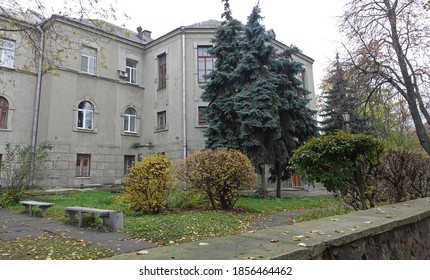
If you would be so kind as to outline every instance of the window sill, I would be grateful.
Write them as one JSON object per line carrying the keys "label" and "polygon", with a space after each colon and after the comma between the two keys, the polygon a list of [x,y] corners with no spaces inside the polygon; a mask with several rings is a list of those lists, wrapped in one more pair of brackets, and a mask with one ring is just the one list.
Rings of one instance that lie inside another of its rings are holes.
{"label": "window sill", "polygon": [[122,131],[121,134],[123,136],[138,137],[140,136],[138,132],[128,132]]}
{"label": "window sill", "polygon": [[163,128],[155,128],[155,133],[168,131],[170,129],[167,127]]}
{"label": "window sill", "polygon": [[196,127],[194,128],[208,128],[209,126],[209,124],[199,124],[194,126]]}
{"label": "window sill", "polygon": [[125,84],[133,86],[139,86],[137,82],[135,83],[130,82],[126,81],[125,80]]}
{"label": "window sill", "polygon": [[76,127],[72,130],[75,132],[85,133],[96,134],[98,133],[97,129],[91,130],[90,129],[76,128]]}
{"label": "window sill", "polygon": [[12,132],[12,129],[10,128],[0,128],[0,132]]}
{"label": "window sill", "polygon": [[79,71],[79,75],[80,74],[93,77],[97,77],[96,73],[91,73],[87,72]]}

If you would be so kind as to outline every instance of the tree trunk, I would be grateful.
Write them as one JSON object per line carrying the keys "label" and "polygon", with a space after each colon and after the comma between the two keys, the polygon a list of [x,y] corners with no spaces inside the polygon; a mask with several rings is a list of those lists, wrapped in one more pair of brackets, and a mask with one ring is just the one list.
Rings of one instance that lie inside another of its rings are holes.
{"label": "tree trunk", "polygon": [[281,180],[282,175],[282,171],[279,165],[280,164],[278,164],[276,172],[276,181],[277,185],[276,190],[276,197],[278,198],[282,198],[281,188],[282,178]]}
{"label": "tree trunk", "polygon": [[261,167],[260,165],[261,184],[261,186],[263,190],[263,198],[266,199],[268,198],[267,182],[266,177],[266,167],[264,163]]}
{"label": "tree trunk", "polygon": [[[384,0],[384,2],[387,8],[387,15],[390,23],[391,31],[391,37],[394,50],[395,50],[404,84],[406,91],[401,91],[408,104],[409,109],[414,123],[417,135],[421,145],[429,156],[430,154],[430,139],[426,132],[417,104],[415,86],[409,73],[405,54],[403,52],[398,33],[397,26],[397,19],[396,14],[395,7],[392,7],[390,1]],[[390,82],[392,83],[394,87],[399,88],[398,84],[391,80]]]}

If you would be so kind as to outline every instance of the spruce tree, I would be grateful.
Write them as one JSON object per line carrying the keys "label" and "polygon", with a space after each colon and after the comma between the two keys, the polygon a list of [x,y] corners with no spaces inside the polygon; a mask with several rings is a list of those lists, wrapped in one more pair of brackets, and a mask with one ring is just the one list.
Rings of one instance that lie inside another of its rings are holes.
{"label": "spruce tree", "polygon": [[292,56],[300,51],[295,47],[289,47],[276,57],[272,63],[271,70],[278,76],[277,93],[280,99],[280,106],[279,111],[281,127],[281,137],[274,144],[275,161],[272,163],[271,172],[271,180],[277,182],[277,197],[281,197],[281,181],[290,178],[290,173],[288,169],[292,151],[302,145],[312,136],[316,136],[317,132],[316,120],[314,118],[316,112],[308,107],[310,99],[307,96],[311,93],[305,89],[301,81],[296,77],[304,71],[302,64],[294,60]]}
{"label": "spruce tree", "polygon": [[270,66],[275,55],[275,49],[270,43],[271,38],[264,28],[260,23],[261,18],[259,5],[253,7],[253,10],[244,29],[244,33],[240,43],[241,57],[239,62],[233,74],[237,91],[234,97],[234,108],[237,113],[240,126],[239,136],[240,146],[242,150],[248,155],[256,167],[271,163],[273,155],[271,151],[274,141],[280,138],[280,124],[279,113],[280,101],[276,89],[277,82],[276,77],[272,71],[270,71]]}
{"label": "spruce tree", "polygon": [[238,149],[245,153],[252,161],[255,167],[261,172],[263,188],[266,192],[265,166],[270,164],[273,176],[278,183],[277,196],[280,197],[280,181],[288,177],[287,168],[292,151],[307,139],[315,134],[316,126],[312,116],[314,112],[307,107],[309,101],[306,97],[308,93],[296,76],[303,70],[301,64],[293,60],[292,56],[299,49],[290,47],[278,56],[272,42],[272,37],[260,23],[261,18],[259,5],[255,6],[245,26],[233,18],[229,7],[228,0],[222,0],[225,4],[224,21],[215,35],[210,53],[216,58],[215,70],[207,76],[210,80],[204,88],[202,99],[209,103],[206,115],[209,122],[209,126],[205,135],[207,139],[206,144],[208,148],[228,147]]}
{"label": "spruce tree", "polygon": [[320,121],[322,133],[326,134],[334,132],[337,130],[344,130],[343,113],[349,112],[347,104],[347,100],[346,96],[348,89],[348,84],[345,78],[345,74],[340,64],[338,54],[335,62],[334,68],[324,81],[324,85],[326,88],[321,95],[322,105],[320,109],[320,116],[322,117],[322,121]]}
{"label": "spruce tree", "polygon": [[338,130],[345,130],[345,124],[342,116],[347,111],[350,115],[350,133],[365,133],[370,134],[372,130],[367,119],[360,112],[362,100],[361,101],[352,82],[349,81],[348,76],[348,68],[346,72],[339,61],[339,56],[337,55],[333,69],[325,79],[323,82],[323,92],[321,96],[322,103],[319,114],[322,118],[321,125],[321,131],[325,134],[332,133]]}
{"label": "spruce tree", "polygon": [[224,4],[224,12],[222,16],[225,20],[218,29],[212,42],[213,46],[208,52],[216,58],[215,65],[215,70],[208,75],[208,83],[203,87],[202,100],[209,103],[206,113],[206,117],[209,123],[207,130],[205,132],[207,148],[231,147],[230,148],[240,149],[238,138],[239,125],[237,113],[234,109],[233,98],[236,93],[235,82],[232,75],[238,64],[240,57],[239,40],[240,42],[240,33],[243,27],[241,22],[233,18],[230,8],[228,0],[223,0]]}

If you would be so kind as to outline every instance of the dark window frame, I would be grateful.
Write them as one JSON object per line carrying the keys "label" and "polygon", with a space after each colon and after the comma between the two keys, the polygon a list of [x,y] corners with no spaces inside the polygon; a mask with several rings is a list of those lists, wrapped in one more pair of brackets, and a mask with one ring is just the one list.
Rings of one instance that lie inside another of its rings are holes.
{"label": "dark window frame", "polygon": [[205,113],[206,115],[207,106],[199,106],[198,109],[198,125],[203,126],[205,126],[209,124],[208,122]]}
{"label": "dark window frame", "polygon": [[166,111],[159,111],[161,112],[157,112],[157,129],[161,130],[162,129],[166,129],[167,127],[167,115]]}
{"label": "dark window frame", "polygon": [[[75,177],[78,178],[89,178],[91,175],[91,154],[82,154],[78,153],[76,157],[76,161],[75,168],[76,166],[75,173]],[[87,167],[87,170],[84,169],[84,167]]]}
{"label": "dark window frame", "polygon": [[9,103],[7,99],[1,96],[0,97],[0,129],[7,129],[8,127],[9,105]]}
{"label": "dark window frame", "polygon": [[207,75],[214,70],[214,57],[207,52],[209,48],[213,47],[211,46],[198,46],[197,49],[197,54],[198,82],[201,83],[207,83],[208,81]]}
{"label": "dark window frame", "polygon": [[165,89],[167,86],[167,56],[165,52],[157,57],[158,65],[158,89]]}

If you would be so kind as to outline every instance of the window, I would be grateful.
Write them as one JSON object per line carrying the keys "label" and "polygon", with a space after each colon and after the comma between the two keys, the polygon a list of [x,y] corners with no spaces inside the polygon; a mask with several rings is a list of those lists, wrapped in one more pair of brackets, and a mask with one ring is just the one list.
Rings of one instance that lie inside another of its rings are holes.
{"label": "window", "polygon": [[89,154],[77,154],[76,166],[75,177],[90,177],[90,161],[91,155]]}
{"label": "window", "polygon": [[125,110],[124,117],[124,132],[132,133],[136,133],[136,110],[132,108],[128,108]]}
{"label": "window", "polygon": [[92,104],[90,102],[86,101],[82,101],[78,106],[77,119],[77,128],[84,129],[92,130],[93,128],[94,108]]}
{"label": "window", "polygon": [[6,39],[0,39],[0,66],[4,67],[13,68],[14,64],[15,43],[16,42]]}
{"label": "window", "polygon": [[201,83],[205,83],[208,81],[207,76],[213,69],[214,65],[214,60],[213,56],[208,53],[210,46],[199,46],[198,49],[198,82]]}
{"label": "window", "polygon": [[3,97],[0,97],[0,129],[7,129],[7,125],[9,106],[8,101]]}
{"label": "window", "polygon": [[161,111],[163,112],[158,112],[157,115],[157,129],[165,129],[167,124],[166,115],[166,111]]}
{"label": "window", "polygon": [[158,56],[158,89],[162,89],[166,88],[166,78],[167,74],[166,59],[166,55],[165,53],[163,54]]}
{"label": "window", "polygon": [[92,74],[96,74],[96,66],[97,66],[96,62],[97,54],[97,50],[92,48],[87,47],[83,47],[82,50],[81,59],[81,71],[87,73]]}
{"label": "window", "polygon": [[127,59],[126,62],[126,71],[127,75],[126,82],[134,84],[138,83],[137,82],[136,78],[137,74],[137,62],[130,59]]}
{"label": "window", "polygon": [[124,158],[124,175],[128,174],[129,169],[134,166],[135,160],[135,156],[133,155],[125,155]]}
{"label": "window", "polygon": [[302,88],[305,88],[305,70],[303,70],[299,72],[297,76],[298,79],[300,80]]}
{"label": "window", "polygon": [[198,124],[201,125],[208,125],[208,123],[206,117],[206,113],[207,107],[205,106],[199,106],[198,109]]}

